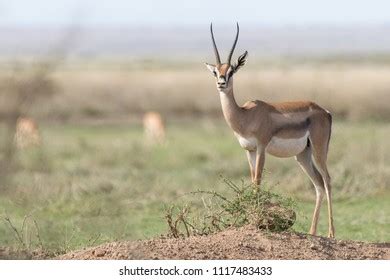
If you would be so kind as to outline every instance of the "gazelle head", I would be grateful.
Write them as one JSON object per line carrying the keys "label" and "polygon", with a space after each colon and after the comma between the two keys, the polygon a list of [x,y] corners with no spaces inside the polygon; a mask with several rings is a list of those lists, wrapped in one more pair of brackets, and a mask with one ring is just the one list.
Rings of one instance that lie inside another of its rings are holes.
{"label": "gazelle head", "polygon": [[236,63],[232,64],[231,63],[232,56],[236,45],[238,40],[239,32],[239,26],[237,22],[237,30],[235,40],[232,47],[230,52],[226,63],[221,63],[221,60],[219,54],[214,37],[212,25],[211,22],[210,28],[211,36],[215,55],[216,59],[216,63],[215,65],[207,63],[204,63],[214,76],[216,80],[217,89],[221,92],[228,92],[232,88],[233,82],[233,76],[241,67],[245,65],[248,52],[246,51],[239,57]]}

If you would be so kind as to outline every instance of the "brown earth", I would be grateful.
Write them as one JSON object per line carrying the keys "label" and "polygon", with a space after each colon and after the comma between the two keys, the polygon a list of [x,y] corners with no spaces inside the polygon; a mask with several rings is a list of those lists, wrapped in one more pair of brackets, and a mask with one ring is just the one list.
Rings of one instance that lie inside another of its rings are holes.
{"label": "brown earth", "polygon": [[95,247],[72,252],[58,257],[58,259],[390,259],[390,243],[366,243],[362,242],[334,240],[322,237],[317,237],[305,234],[288,232],[282,233],[268,233],[249,226],[242,228],[228,230],[207,236],[195,236],[181,239],[159,238],[148,240],[116,242],[105,244]]}

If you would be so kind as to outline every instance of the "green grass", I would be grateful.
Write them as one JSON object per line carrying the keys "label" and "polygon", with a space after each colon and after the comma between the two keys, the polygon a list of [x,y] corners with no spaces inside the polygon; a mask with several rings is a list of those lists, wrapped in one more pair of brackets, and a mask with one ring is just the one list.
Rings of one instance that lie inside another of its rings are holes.
{"label": "green grass", "polygon": [[[245,154],[224,122],[214,121],[171,123],[167,130],[167,144],[160,146],[152,146],[145,144],[141,127],[135,125],[97,126],[42,126],[43,147],[19,152],[16,172],[0,188],[0,214],[7,214],[17,229],[21,227],[25,215],[31,214],[39,226],[39,232],[44,248],[62,252],[112,240],[148,238],[168,232],[164,219],[164,207],[172,202],[193,201],[191,197],[182,195],[195,190],[215,190],[222,193],[228,191],[220,176],[238,183],[249,180],[249,171]],[[330,149],[329,168],[333,179],[336,234],[338,238],[371,241],[390,241],[390,146],[388,142],[390,135],[390,126],[383,123],[343,123],[335,123]],[[314,190],[294,159],[278,159],[269,156],[266,160],[266,185],[275,191],[296,198],[302,213],[294,227],[301,232],[308,230],[314,205]],[[2,220],[0,224],[0,246],[18,246],[15,236],[7,223]],[[31,217],[24,229],[23,239],[34,248],[39,244]],[[326,204],[324,203],[320,221],[320,234],[327,235],[327,221]]]}
{"label": "green grass", "polygon": [[[359,198],[359,199],[336,200],[334,204],[334,215],[336,231],[336,235],[338,239],[350,239],[366,241],[372,241],[389,242],[390,238],[390,208],[389,203],[390,199],[390,195],[388,194],[384,196],[370,196],[366,199]],[[308,202],[302,202],[301,206],[302,211],[307,217],[307,222],[297,225],[295,229],[299,231],[304,231],[308,229],[308,222],[310,221],[313,208],[313,204]],[[327,215],[326,201],[322,207],[318,232],[321,235],[326,236],[328,232]]]}

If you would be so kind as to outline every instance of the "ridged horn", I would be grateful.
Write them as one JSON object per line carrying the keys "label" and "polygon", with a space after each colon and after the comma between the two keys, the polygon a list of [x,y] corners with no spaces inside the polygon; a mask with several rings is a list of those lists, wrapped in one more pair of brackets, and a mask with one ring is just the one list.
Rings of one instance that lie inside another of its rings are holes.
{"label": "ridged horn", "polygon": [[227,62],[229,64],[231,64],[231,59],[233,54],[238,40],[239,32],[239,26],[237,21],[237,30],[235,40],[233,44],[232,48],[229,54]]}
{"label": "ridged horn", "polygon": [[216,44],[213,32],[212,22],[211,24],[210,27],[211,36],[213,44],[214,51],[216,59],[217,64],[221,64],[221,62],[218,50]]}

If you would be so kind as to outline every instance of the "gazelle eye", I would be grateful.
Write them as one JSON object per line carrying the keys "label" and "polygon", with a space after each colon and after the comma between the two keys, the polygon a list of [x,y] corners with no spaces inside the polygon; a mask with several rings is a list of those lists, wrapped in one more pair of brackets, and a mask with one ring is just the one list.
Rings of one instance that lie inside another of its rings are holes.
{"label": "gazelle eye", "polygon": [[216,77],[217,75],[216,71],[213,71],[214,76]]}

